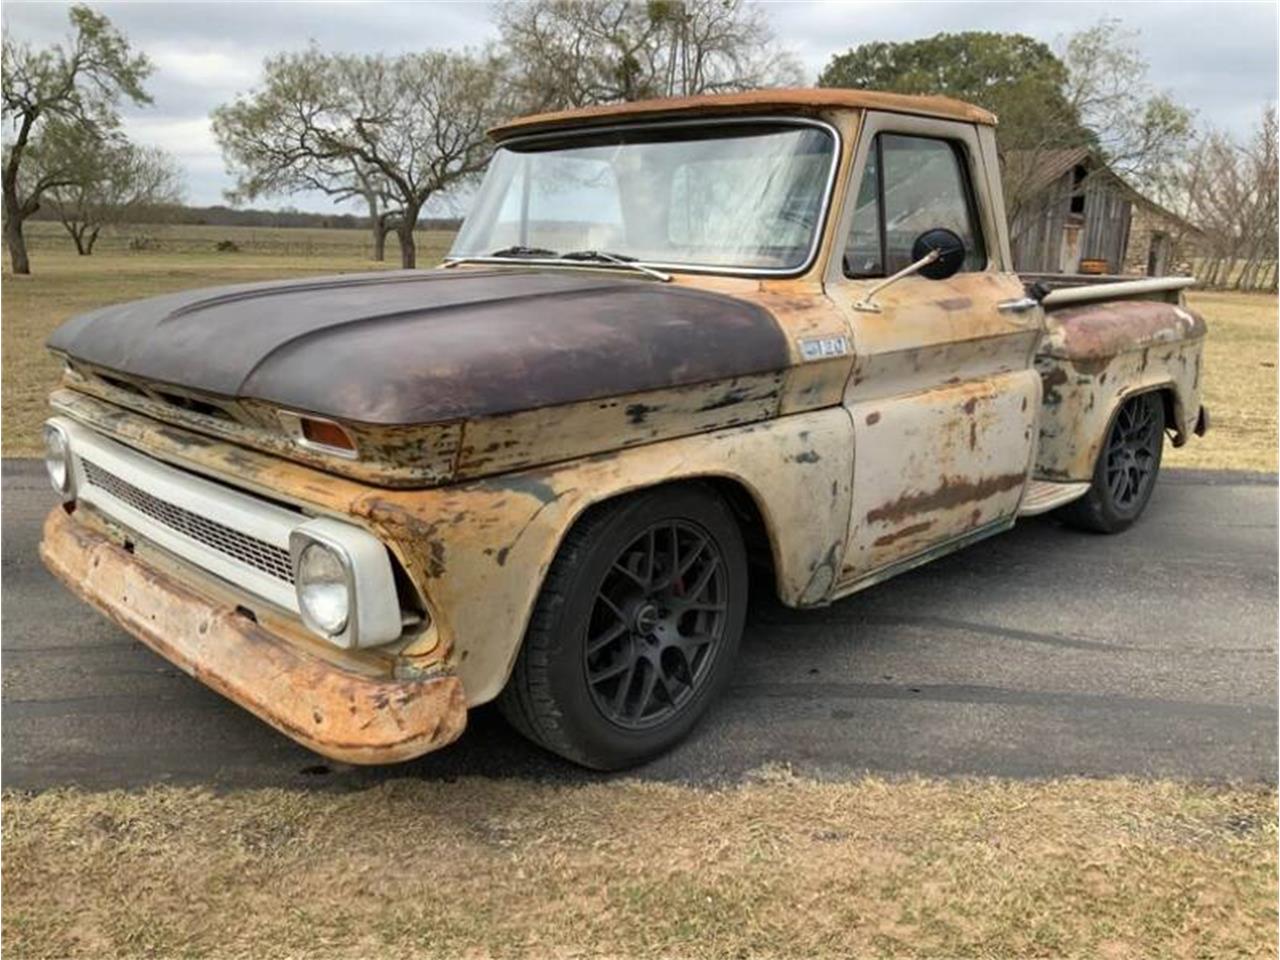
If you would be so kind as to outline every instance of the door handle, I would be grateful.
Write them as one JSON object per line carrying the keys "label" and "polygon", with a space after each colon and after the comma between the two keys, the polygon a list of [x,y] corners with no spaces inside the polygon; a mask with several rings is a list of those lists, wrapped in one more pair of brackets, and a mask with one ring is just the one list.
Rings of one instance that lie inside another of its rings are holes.
{"label": "door handle", "polygon": [[1019,314],[1027,312],[1041,305],[1039,301],[1033,297],[1028,296],[1018,299],[1005,301],[997,304],[998,311],[1002,313],[1010,313]]}

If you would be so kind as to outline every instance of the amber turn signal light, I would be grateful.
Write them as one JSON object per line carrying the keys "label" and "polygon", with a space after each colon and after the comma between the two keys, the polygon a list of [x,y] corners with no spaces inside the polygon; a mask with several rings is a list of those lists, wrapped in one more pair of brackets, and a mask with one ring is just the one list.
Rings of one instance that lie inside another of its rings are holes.
{"label": "amber turn signal light", "polygon": [[356,448],[354,442],[344,429],[335,422],[302,416],[299,419],[303,438],[310,443],[346,451],[354,453]]}

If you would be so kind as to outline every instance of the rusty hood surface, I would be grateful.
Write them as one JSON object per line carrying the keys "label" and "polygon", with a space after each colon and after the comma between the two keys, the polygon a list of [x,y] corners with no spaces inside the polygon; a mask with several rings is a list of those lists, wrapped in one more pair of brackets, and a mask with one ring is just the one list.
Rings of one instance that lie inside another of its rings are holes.
{"label": "rusty hood surface", "polygon": [[778,370],[788,365],[788,339],[769,310],[724,294],[599,271],[555,269],[382,272],[197,290],[103,308],[71,319],[53,333],[48,347],[79,361],[134,378],[231,398],[251,399],[343,420],[379,425],[420,424],[505,413]]}

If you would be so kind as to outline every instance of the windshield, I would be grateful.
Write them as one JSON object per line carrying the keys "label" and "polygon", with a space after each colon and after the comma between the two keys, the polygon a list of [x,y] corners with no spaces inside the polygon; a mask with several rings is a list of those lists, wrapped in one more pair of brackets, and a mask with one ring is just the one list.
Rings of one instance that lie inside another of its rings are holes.
{"label": "windshield", "polygon": [[495,153],[475,201],[450,253],[453,257],[526,256],[550,257],[572,252],[598,251],[655,265],[786,271],[800,269],[808,261],[821,219],[835,153],[834,136],[824,128],[762,121],[755,123],[637,128],[504,144]]}

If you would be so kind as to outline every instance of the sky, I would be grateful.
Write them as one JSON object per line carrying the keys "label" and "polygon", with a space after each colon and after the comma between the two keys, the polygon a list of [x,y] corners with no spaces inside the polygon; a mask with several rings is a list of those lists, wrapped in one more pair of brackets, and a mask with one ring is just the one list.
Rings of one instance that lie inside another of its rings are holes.
{"label": "sky", "polygon": [[[496,38],[491,4],[479,2],[218,2],[133,2],[90,3],[107,15],[157,67],[148,84],[154,105],[124,110],[127,134],[140,143],[162,147],[176,156],[185,170],[188,202],[199,206],[225,202],[222,192],[232,185],[209,127],[209,110],[254,87],[267,54],[304,48],[313,40],[323,51],[396,53],[431,48],[477,47]],[[1072,33],[1111,16],[1136,33],[1135,43],[1150,65],[1149,82],[1196,112],[1198,122],[1246,136],[1266,103],[1277,100],[1277,3],[1144,0],[1137,2],[964,2],[866,2],[764,2],[781,44],[797,55],[812,81],[832,55],[872,40],[905,40],[968,29],[1024,33],[1054,45]],[[38,44],[57,42],[67,34],[67,3],[6,0],[0,13],[6,35]],[[327,197],[299,195],[269,204],[323,212],[335,209]]]}

